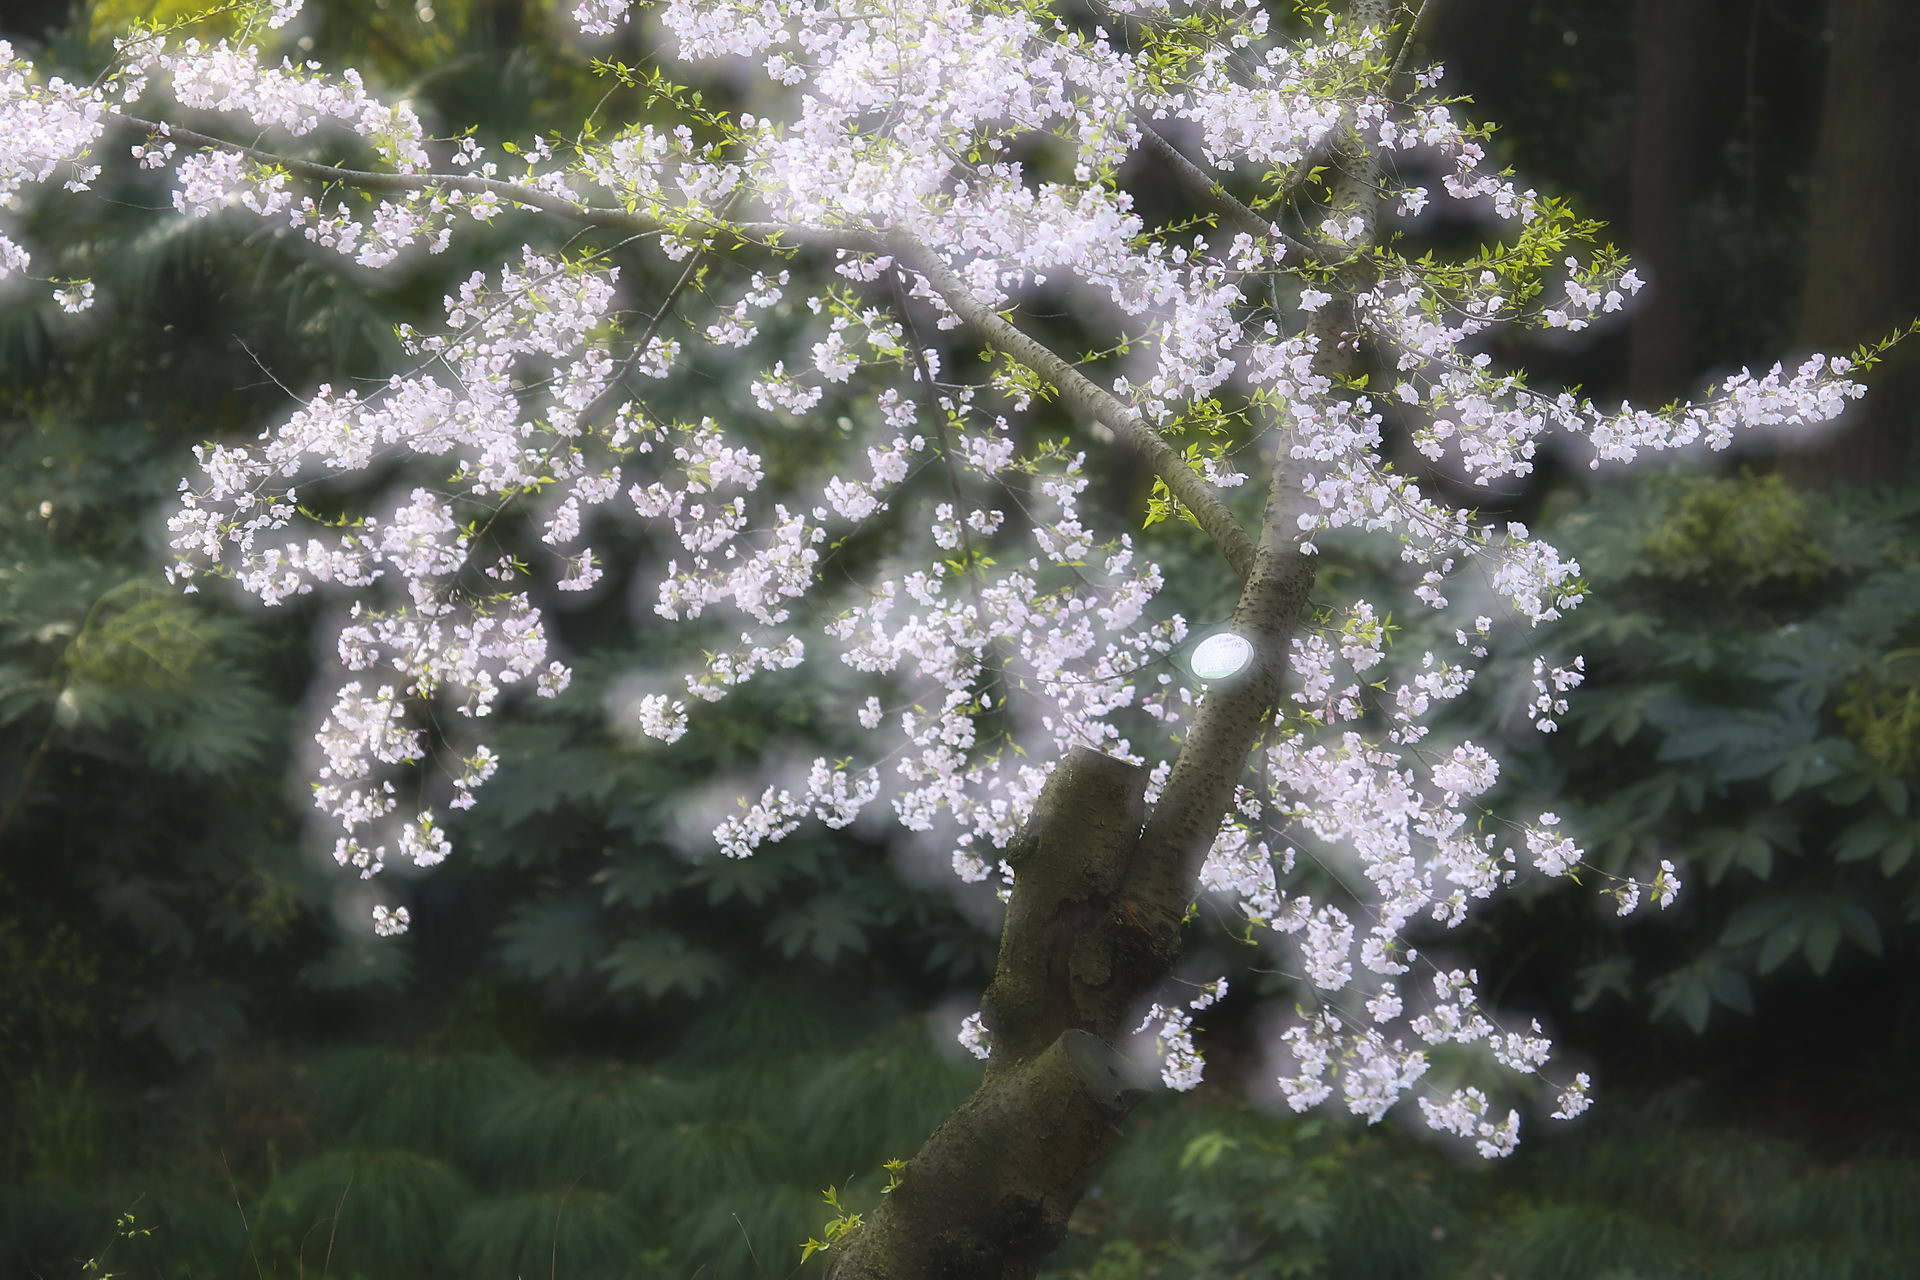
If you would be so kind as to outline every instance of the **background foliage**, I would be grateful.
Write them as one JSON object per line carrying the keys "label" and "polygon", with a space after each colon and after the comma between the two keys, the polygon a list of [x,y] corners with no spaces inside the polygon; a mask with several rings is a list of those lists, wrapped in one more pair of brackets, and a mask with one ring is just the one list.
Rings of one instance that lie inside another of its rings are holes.
{"label": "background foliage", "polygon": [[[502,726],[504,768],[460,857],[413,885],[417,926],[403,941],[374,942],[356,886],[302,844],[303,796],[288,793],[311,663],[304,606],[268,614],[158,583],[155,528],[194,442],[250,430],[303,385],[384,375],[396,322],[419,322],[449,285],[523,230],[370,282],[264,235],[150,216],[151,190],[131,182],[112,201],[64,201],[28,229],[60,274],[94,277],[107,304],[77,322],[34,300],[0,300],[0,1273],[74,1277],[89,1259],[128,1275],[785,1276],[832,1217],[822,1187],[856,1213],[974,1078],[950,1031],[977,998],[992,952],[992,907],[867,836],[803,834],[746,862],[689,858],[684,802],[754,768],[767,725],[796,721],[818,690],[766,679],[730,698],[727,720],[663,764],[608,728],[606,704],[648,653],[618,598],[562,618],[576,689]],[[1870,1277],[1920,1272],[1903,1213],[1915,1195],[1915,1108],[1902,1066],[1914,1049],[1920,762],[1920,488],[1896,470],[1875,490],[1827,490],[1761,458],[1755,470],[1546,485],[1485,504],[1545,524],[1586,569],[1598,597],[1555,640],[1587,655],[1592,681],[1559,735],[1523,733],[1491,674],[1456,729],[1509,737],[1507,789],[1555,806],[1605,866],[1672,856],[1691,886],[1680,910],[1618,927],[1578,893],[1521,895],[1466,939],[1502,1007],[1540,1015],[1596,1071],[1604,1105],[1570,1132],[1538,1126],[1513,1162],[1486,1169],[1387,1124],[1371,1131],[1264,1110],[1255,975],[1208,1022],[1209,1082],[1196,1096],[1152,1100],[1057,1261],[1064,1277]],[[350,0],[315,7],[312,56],[355,63],[445,121],[524,138],[544,119],[639,116],[645,104],[593,75],[533,0],[452,0],[432,6]],[[1633,103],[1617,71],[1644,37],[1617,5],[1504,3],[1510,58],[1473,80],[1480,39],[1449,47],[1528,168],[1631,216],[1604,176],[1633,170]],[[1756,263],[1798,252],[1817,80],[1747,97],[1746,113],[1698,155],[1714,252],[1694,286],[1706,323],[1692,374],[1794,331],[1791,300],[1749,293]],[[1617,334],[1584,348],[1506,352],[1601,392],[1626,388],[1630,361]],[[51,61],[89,66],[105,33],[153,4],[106,0],[43,30]],[[1806,4],[1753,27],[1752,56],[1792,71],[1791,36],[1822,16]],[[1197,554],[1175,545],[1167,574],[1193,617],[1219,617]],[[1123,462],[1105,487],[1117,521],[1139,520],[1142,483]],[[1340,590],[1391,571],[1356,553]]]}

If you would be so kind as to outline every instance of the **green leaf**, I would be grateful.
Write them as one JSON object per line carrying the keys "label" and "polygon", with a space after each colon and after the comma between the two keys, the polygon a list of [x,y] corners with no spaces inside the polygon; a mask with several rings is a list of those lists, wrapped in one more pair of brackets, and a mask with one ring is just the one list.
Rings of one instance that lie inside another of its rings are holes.
{"label": "green leaf", "polygon": [[1821,914],[1814,917],[1806,926],[1803,946],[1804,952],[1815,974],[1823,977],[1829,968],[1841,935],[1841,929],[1838,917],[1832,914]]}
{"label": "green leaf", "polygon": [[609,865],[594,874],[591,881],[602,886],[602,903],[607,906],[624,905],[638,909],[644,908],[679,886],[684,878],[683,870],[661,859],[635,854],[615,854]]}
{"label": "green leaf", "polygon": [[1208,1131],[1195,1136],[1186,1146],[1179,1158],[1178,1167],[1183,1171],[1193,1168],[1206,1169],[1215,1165],[1222,1155],[1238,1147],[1239,1141],[1220,1131]]}
{"label": "green leaf", "polygon": [[553,893],[515,908],[512,919],[497,931],[503,963],[511,970],[538,981],[575,979],[587,973],[605,949],[599,928],[601,907],[585,893]]}
{"label": "green leaf", "polygon": [[1781,801],[1801,787],[1806,771],[1806,760],[1797,755],[1792,757],[1775,772],[1769,781],[1769,793],[1775,801]]}
{"label": "green leaf", "polygon": [[1675,1013],[1696,1034],[1703,1033],[1708,1022],[1712,1001],[1711,990],[1697,969],[1687,968],[1668,975],[1654,985],[1652,1011],[1655,1018]]}
{"label": "green leaf", "polygon": [[729,977],[728,966],[718,954],[690,946],[684,938],[661,929],[619,942],[597,966],[610,974],[609,988],[615,992],[637,988],[649,998],[656,999],[677,991],[695,1000],[723,985]]}
{"label": "green leaf", "polygon": [[805,950],[824,963],[832,964],[843,952],[864,953],[868,945],[866,927],[873,922],[874,914],[871,907],[842,893],[829,892],[816,895],[801,906],[779,913],[768,927],[766,935],[768,943],[778,946],[785,957],[793,958]]}
{"label": "green leaf", "polygon": [[296,980],[310,990],[329,992],[352,991],[380,988],[397,991],[405,988],[412,976],[412,958],[408,947],[399,939],[377,938],[365,934],[340,939],[320,957],[309,962],[300,969]]}
{"label": "green leaf", "polygon": [[1868,953],[1877,957],[1882,954],[1882,939],[1878,925],[1869,911],[1859,903],[1847,902],[1839,905],[1839,920],[1847,936]]}
{"label": "green leaf", "polygon": [[1898,872],[1911,858],[1920,835],[1920,823],[1882,812],[1856,822],[1849,826],[1834,843],[1832,852],[1836,862],[1849,863],[1879,856],[1883,874],[1890,876]]}
{"label": "green leaf", "polygon": [[1766,937],[1756,961],[1756,971],[1764,976],[1777,968],[1798,949],[1801,941],[1801,925],[1797,919],[1782,921],[1777,930]]}
{"label": "green leaf", "polygon": [[160,886],[151,880],[138,877],[125,877],[102,883],[96,891],[95,902],[104,915],[127,924],[149,951],[174,951],[186,953],[194,949],[195,935],[173,906],[160,897]]}
{"label": "green leaf", "polygon": [[1875,786],[1884,802],[1893,813],[1904,816],[1908,813],[1910,791],[1908,785],[1901,779],[1883,776],[1875,780]]}
{"label": "green leaf", "polygon": [[761,905],[787,881],[791,869],[778,851],[747,858],[712,857],[694,867],[686,876],[689,885],[706,886],[708,905],[718,905],[736,897],[756,906]]}
{"label": "green leaf", "polygon": [[1714,1003],[1745,1014],[1753,1013],[1751,985],[1745,974],[1731,963],[1725,953],[1711,953],[1659,979],[1652,987],[1654,1015],[1676,1014],[1697,1034],[1704,1032]]}
{"label": "green leaf", "polygon": [[1751,984],[1746,974],[1730,966],[1722,964],[1713,967],[1708,973],[1708,985],[1713,996],[1719,1003],[1749,1016],[1755,1012]]}
{"label": "green leaf", "polygon": [[1830,803],[1845,806],[1858,803],[1874,790],[1875,779],[1870,774],[1857,773],[1836,780],[1828,785],[1821,795]]}
{"label": "green leaf", "polygon": [[1573,1007],[1580,1013],[1590,1009],[1606,995],[1613,994],[1625,999],[1632,999],[1631,974],[1633,961],[1627,956],[1614,956],[1582,967],[1576,974],[1578,984],[1573,999]]}
{"label": "green leaf", "polygon": [[1794,837],[1792,830],[1784,826],[1775,816],[1753,820],[1742,830],[1716,828],[1703,833],[1689,849],[1689,861],[1703,871],[1709,884],[1718,884],[1727,871],[1736,866],[1763,880],[1771,877],[1776,843],[1790,844]]}
{"label": "green leaf", "polygon": [[1645,721],[1646,705],[1649,699],[1667,692],[1666,686],[1640,684],[1619,689],[1594,691],[1583,696],[1576,704],[1577,741],[1586,746],[1605,733],[1615,745],[1623,745],[1637,734]]}
{"label": "green leaf", "polygon": [[1889,843],[1881,852],[1880,867],[1883,876],[1890,878],[1900,871],[1910,859],[1915,849],[1914,834],[1910,833],[1899,841]]}
{"label": "green leaf", "polygon": [[1722,931],[1719,943],[1725,947],[1738,947],[1748,945],[1779,930],[1792,914],[1795,907],[1789,899],[1773,898],[1766,900],[1747,903],[1737,910]]}

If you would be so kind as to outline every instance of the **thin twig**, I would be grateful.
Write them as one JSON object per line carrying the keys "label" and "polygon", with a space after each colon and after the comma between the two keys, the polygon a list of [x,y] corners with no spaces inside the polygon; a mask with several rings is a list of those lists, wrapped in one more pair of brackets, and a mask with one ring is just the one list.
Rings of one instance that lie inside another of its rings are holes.
{"label": "thin twig", "polygon": [[980,599],[977,566],[966,520],[965,506],[945,414],[913,322],[902,282],[902,271],[898,264],[888,273],[895,308],[901,318],[906,338],[911,347],[915,369],[926,388],[925,397],[934,420],[953,504],[954,516],[967,569],[967,577],[983,627],[985,623],[985,611]]}
{"label": "thin twig", "polygon": [[1389,91],[1403,69],[1408,55],[1421,31],[1422,25],[1430,9],[1434,7],[1433,0],[1421,0],[1418,8],[1409,21],[1403,38],[1394,60],[1389,69],[1386,82]]}
{"label": "thin twig", "polygon": [[264,1273],[259,1261],[238,1188],[223,1148],[219,1152],[225,1174],[243,1225],[243,1232],[247,1238],[251,1258],[255,1268],[257,1280],[264,1280]]}

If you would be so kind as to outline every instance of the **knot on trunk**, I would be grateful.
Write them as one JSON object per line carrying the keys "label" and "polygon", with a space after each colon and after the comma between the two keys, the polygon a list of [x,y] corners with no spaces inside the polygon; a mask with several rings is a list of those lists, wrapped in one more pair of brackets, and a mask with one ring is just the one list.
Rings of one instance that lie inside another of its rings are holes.
{"label": "knot on trunk", "polygon": [[1130,981],[1145,955],[1115,908],[1145,820],[1146,769],[1086,748],[1076,748],[1060,761],[1043,789],[1030,820],[1008,848],[1014,879],[995,975],[983,1000],[983,1015],[993,1036],[992,1071],[1034,1058],[1068,1029],[1081,1028],[1111,1039],[1137,984]]}

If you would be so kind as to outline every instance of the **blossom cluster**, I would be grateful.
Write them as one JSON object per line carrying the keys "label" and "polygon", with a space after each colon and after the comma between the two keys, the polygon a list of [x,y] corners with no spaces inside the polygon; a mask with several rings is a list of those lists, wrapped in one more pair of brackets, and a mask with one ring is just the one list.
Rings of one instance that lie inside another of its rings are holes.
{"label": "blossom cluster", "polygon": [[1210,1006],[1226,996],[1229,987],[1228,980],[1223,977],[1202,986],[1198,994],[1187,1002],[1185,1008],[1153,1004],[1136,1030],[1137,1035],[1153,1030],[1153,1051],[1161,1060],[1160,1078],[1168,1088],[1178,1091],[1190,1091],[1200,1083],[1204,1072],[1204,1058],[1194,1043],[1192,1014]]}

